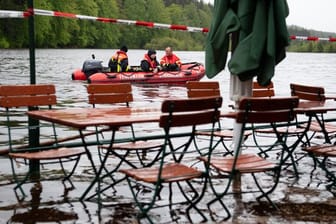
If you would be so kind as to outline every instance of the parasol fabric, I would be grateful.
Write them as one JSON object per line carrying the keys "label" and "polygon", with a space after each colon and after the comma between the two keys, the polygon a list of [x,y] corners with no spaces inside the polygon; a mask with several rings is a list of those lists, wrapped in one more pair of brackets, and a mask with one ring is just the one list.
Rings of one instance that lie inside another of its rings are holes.
{"label": "parasol fabric", "polygon": [[241,81],[249,80],[256,76],[259,84],[266,85],[270,82],[274,74],[275,65],[285,58],[285,52],[290,40],[285,20],[289,13],[287,2],[286,0],[215,0],[213,19],[207,39],[206,48],[206,73],[207,77],[212,78],[225,68],[230,41],[229,40],[232,33],[236,32],[238,37],[234,51],[228,63],[228,67],[231,73],[238,76]]}

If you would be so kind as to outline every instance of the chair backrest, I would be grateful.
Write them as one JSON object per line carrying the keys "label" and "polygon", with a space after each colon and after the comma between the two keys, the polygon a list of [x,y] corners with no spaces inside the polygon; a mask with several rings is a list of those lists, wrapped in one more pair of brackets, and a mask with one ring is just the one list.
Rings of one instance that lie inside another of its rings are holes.
{"label": "chair backrest", "polygon": [[198,81],[190,81],[186,83],[188,97],[190,98],[201,97],[219,97],[220,95],[220,90],[219,83],[214,81],[206,81],[202,82]]}
{"label": "chair backrest", "polygon": [[160,121],[159,123],[160,127],[165,128],[187,126],[193,126],[205,124],[213,124],[219,121],[220,113],[219,109],[222,104],[222,97],[215,97],[207,98],[202,98],[185,99],[173,100],[165,100],[162,104],[161,110],[164,114],[160,116]]}
{"label": "chair backrest", "polygon": [[285,122],[289,122],[295,119],[295,109],[298,105],[299,100],[298,97],[274,98],[265,98],[245,97],[247,98],[242,98],[239,104],[239,110],[237,115],[237,119],[236,119],[238,123],[266,123]]}
{"label": "chair backrest", "polygon": [[266,86],[261,86],[258,82],[254,81],[253,83],[252,96],[255,97],[271,97],[275,96],[274,87],[273,82],[271,82]]}
{"label": "chair backrest", "polygon": [[89,99],[89,103],[93,105],[94,106],[97,104],[107,104],[124,103],[128,106],[129,102],[133,102],[132,88],[130,83],[118,83],[114,84],[91,84],[87,86],[87,91],[89,95],[88,97]]}
{"label": "chair backrest", "polygon": [[55,85],[0,85],[0,106],[7,108],[17,107],[32,106],[30,107],[39,106],[47,106],[56,105]]}
{"label": "chair backrest", "polygon": [[[28,141],[26,134],[34,132],[33,136],[40,137],[38,133],[42,132],[40,129],[42,126],[38,120],[32,119],[30,121],[26,115],[26,110],[33,110],[45,108],[49,109],[56,104],[55,85],[42,84],[44,85],[0,85],[0,107],[6,108],[5,117],[6,115],[6,121],[8,142],[6,146],[7,148],[9,145],[9,152],[14,150],[13,146],[17,145],[21,146]],[[53,135],[53,140],[56,140],[55,128],[53,124],[54,134],[46,134],[43,138],[50,139]],[[33,142],[34,145],[38,145],[39,139],[29,140],[29,142]],[[27,119],[22,119],[23,116]],[[23,148],[26,150],[29,148]],[[49,129],[45,131],[49,131]]]}
{"label": "chair backrest", "polygon": [[313,86],[311,86],[296,84],[291,83],[290,85],[291,93],[292,96],[296,96],[300,99],[314,101],[323,101],[326,99],[325,95],[325,91],[323,87]]}

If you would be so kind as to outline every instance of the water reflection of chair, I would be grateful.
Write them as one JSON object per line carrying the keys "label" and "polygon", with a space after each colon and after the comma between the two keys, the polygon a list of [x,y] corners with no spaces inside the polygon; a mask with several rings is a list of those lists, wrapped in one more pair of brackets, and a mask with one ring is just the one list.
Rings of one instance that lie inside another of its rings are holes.
{"label": "water reflection of chair", "polygon": [[[221,95],[220,92],[220,87],[218,82],[216,81],[201,81],[203,82],[195,81],[189,81],[186,85],[187,89],[187,93],[189,98],[208,97],[216,97]],[[213,135],[219,139],[215,145],[214,148],[216,148],[221,143],[225,150],[225,154],[232,154],[232,152],[230,148],[224,143],[228,141],[231,143],[233,138],[233,134],[234,134],[232,129],[225,129],[221,128],[221,125],[219,121],[217,130],[213,133],[209,131],[204,131],[200,130],[195,133],[199,136],[206,136],[211,137],[209,136]],[[244,134],[246,138],[252,133],[249,132],[244,133]],[[194,145],[198,148],[197,144]]]}
{"label": "water reflection of chair", "polygon": [[[195,159],[194,154],[192,158],[184,156],[181,161],[175,161],[175,157],[173,156],[176,152],[175,144],[181,144],[182,139],[174,143],[171,137],[173,133],[178,131],[182,128],[184,132],[190,127],[190,136],[195,137],[196,126],[207,124],[211,124],[212,129],[219,119],[220,111],[222,100],[219,96],[215,98],[198,98],[182,100],[167,100],[162,103],[162,113],[159,124],[164,130],[165,134],[165,143],[162,149],[162,157],[155,166],[146,168],[134,169],[127,169],[121,170],[126,176],[131,190],[137,206],[140,210],[139,218],[147,218],[151,224],[153,223],[148,213],[152,209],[157,208],[161,208],[163,204],[156,204],[158,200],[164,203],[165,194],[162,193],[164,186],[168,185],[169,189],[167,206],[173,216],[172,206],[177,205],[182,205],[187,202],[186,214],[190,222],[192,221],[189,213],[191,209],[195,209],[201,217],[205,220],[207,219],[197,205],[204,193],[206,185],[203,185],[203,191],[199,193],[200,189],[194,188],[192,179],[204,177],[202,172],[195,168],[188,166],[186,162],[193,163]],[[149,192],[146,193],[138,192],[142,185],[146,189],[150,188],[151,196],[146,196]],[[176,195],[178,189],[185,199],[181,201],[175,201],[180,198],[180,194]],[[146,203],[142,197],[148,198]],[[176,183],[177,188],[171,186]],[[210,147],[212,141],[209,141]],[[198,182],[193,183],[198,185]]]}
{"label": "water reflection of chair", "polygon": [[[56,223],[67,222],[78,220],[78,216],[75,212],[65,211],[56,208],[57,206],[50,206],[52,205],[49,201],[48,206],[41,207],[41,200],[42,186],[40,182],[36,182],[30,191],[31,193],[31,208],[27,209],[27,211],[23,212],[16,212],[11,218],[9,223],[44,223],[48,222],[49,223],[53,222]],[[60,204],[59,200],[58,202],[53,202],[56,204]],[[74,207],[70,203],[69,207]]]}
{"label": "water reflection of chair", "polygon": [[[213,156],[211,151],[208,156],[201,157],[200,159],[213,168],[212,174],[209,178],[209,184],[215,198],[208,203],[209,210],[211,211],[211,206],[218,201],[226,212],[226,219],[230,218],[230,212],[225,204],[224,196],[230,193],[229,190],[236,177],[242,174],[251,174],[256,186],[256,191],[252,191],[261,193],[257,198],[258,202],[261,198],[265,198],[272,205],[276,207],[268,195],[275,190],[278,183],[282,163],[286,153],[289,153],[289,149],[286,143],[286,138],[283,138],[277,131],[277,124],[286,122],[288,126],[295,118],[295,113],[294,109],[298,104],[298,98],[257,98],[252,97],[248,98],[244,98],[240,101],[238,111],[235,116],[236,122],[242,124],[242,128],[239,142],[235,147],[235,151],[234,156],[225,156],[223,157]],[[244,152],[241,151],[244,136],[242,135],[248,127],[248,124],[257,124],[270,125],[277,137],[277,141],[282,148],[280,157],[277,163],[267,160],[252,153],[246,152],[253,147],[244,147]],[[272,177],[267,185],[261,183],[268,175],[261,176],[261,173],[268,173],[274,171],[274,177]],[[228,178],[227,186],[223,186],[223,181],[218,182],[218,177]],[[234,192],[232,193],[250,193],[252,189],[250,183],[246,191]],[[246,180],[244,177],[242,181]]]}
{"label": "water reflection of chair", "polygon": [[[9,157],[11,162],[13,177],[17,184],[14,189],[19,189],[24,196],[26,196],[21,186],[27,181],[29,177],[32,177],[33,171],[26,172],[26,176],[21,181],[15,171],[16,162],[21,162],[27,165],[27,161],[29,161],[29,166],[39,165],[41,160],[41,164],[50,164],[59,163],[65,176],[63,181],[68,180],[73,188],[73,185],[70,179],[78,163],[80,156],[85,153],[84,149],[77,149],[61,147],[58,147],[58,140],[54,124],[52,124],[52,133],[48,134],[50,127],[47,123],[40,125],[38,120],[30,119],[26,120],[26,114],[27,109],[31,110],[44,109],[51,109],[52,105],[56,104],[55,86],[51,85],[0,85],[0,106],[5,108],[6,124],[8,131]],[[27,140],[25,139],[29,132],[31,138],[34,133],[36,138],[43,136],[52,138],[53,144],[49,144],[45,147],[40,146],[39,140],[29,139],[29,145],[24,148],[15,146],[24,144]],[[67,161],[74,161],[74,166],[70,172],[67,173],[62,163]],[[45,132],[41,132],[42,127]]]}

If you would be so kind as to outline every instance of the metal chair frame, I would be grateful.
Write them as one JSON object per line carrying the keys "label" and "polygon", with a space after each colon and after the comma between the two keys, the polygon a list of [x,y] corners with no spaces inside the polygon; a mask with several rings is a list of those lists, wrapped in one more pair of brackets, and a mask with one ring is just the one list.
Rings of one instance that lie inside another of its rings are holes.
{"label": "metal chair frame", "polygon": [[[149,214],[150,210],[164,206],[169,206],[173,220],[177,220],[176,214],[172,210],[174,205],[187,203],[186,214],[189,221],[192,222],[189,210],[193,209],[206,221],[207,219],[201,210],[197,206],[198,202],[202,199],[206,189],[207,173],[199,170],[186,164],[184,160],[187,157],[176,157],[175,153],[176,149],[172,143],[171,136],[173,129],[191,127],[190,137],[196,138],[196,126],[207,124],[214,128],[219,119],[220,114],[219,110],[222,102],[222,97],[216,97],[214,98],[198,98],[182,100],[167,100],[162,103],[162,114],[160,118],[160,127],[165,131],[165,143],[161,148],[162,157],[156,166],[137,169],[124,169],[120,171],[125,174],[134,199],[136,204],[139,209],[138,219],[146,218],[150,223],[154,223]],[[148,202],[141,201],[139,190],[139,185],[143,186],[147,189],[150,187],[152,195]],[[163,205],[159,205],[155,202],[163,197],[162,190],[166,185],[169,190],[167,203]],[[175,183],[186,202],[174,202],[174,197],[173,192],[177,188],[172,188]],[[192,180],[203,178],[201,192],[194,187]],[[212,141],[209,141],[209,151],[212,146]],[[195,153],[193,157],[196,161]],[[187,142],[191,140],[187,138]],[[186,143],[189,147],[190,143]],[[184,188],[188,187],[188,191]],[[176,160],[175,158],[181,158]]]}

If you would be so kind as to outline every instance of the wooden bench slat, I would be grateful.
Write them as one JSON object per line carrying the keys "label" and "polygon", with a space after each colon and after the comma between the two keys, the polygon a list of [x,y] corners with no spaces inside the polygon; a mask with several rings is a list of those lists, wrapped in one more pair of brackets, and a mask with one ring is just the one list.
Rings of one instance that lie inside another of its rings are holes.
{"label": "wooden bench slat", "polygon": [[93,94],[89,95],[89,103],[92,104],[108,104],[123,103],[133,102],[133,97],[131,93],[122,93],[118,94]]}
{"label": "wooden bench slat", "polygon": [[43,95],[29,96],[25,96],[21,95],[23,96],[15,96],[1,97],[0,95],[0,106],[9,108],[13,107],[32,106],[42,106],[55,105],[57,100],[55,95]]}
{"label": "wooden bench slat", "polygon": [[[194,168],[186,166],[182,164],[176,163],[172,163],[174,164],[167,164],[163,166],[161,179],[165,182],[171,182],[187,180],[199,177],[200,177],[204,174],[202,172]],[[157,168],[141,168],[137,169],[130,169],[126,170],[126,169],[119,171],[137,180],[146,182],[151,183],[155,183],[159,181],[158,179],[158,175],[159,169]]]}
{"label": "wooden bench slat", "polygon": [[42,84],[38,85],[0,85],[0,95],[3,96],[12,96],[31,95],[40,95],[55,94],[55,87],[56,86],[47,84],[48,85]]}
{"label": "wooden bench slat", "polygon": [[85,153],[85,151],[83,148],[69,149],[71,148],[61,147],[63,148],[52,149],[35,152],[21,152],[9,153],[8,155],[13,158],[27,159],[30,160],[50,160],[66,158],[77,156],[81,155]]}
{"label": "wooden bench slat", "polygon": [[121,83],[117,84],[91,84],[87,86],[87,92],[90,94],[109,93],[127,93],[132,91],[131,85],[128,83]]}

